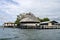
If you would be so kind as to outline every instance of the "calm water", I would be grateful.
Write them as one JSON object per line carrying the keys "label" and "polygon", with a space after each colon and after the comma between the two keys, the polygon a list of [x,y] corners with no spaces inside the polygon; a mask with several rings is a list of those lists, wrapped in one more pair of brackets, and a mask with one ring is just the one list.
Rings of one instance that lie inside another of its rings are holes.
{"label": "calm water", "polygon": [[43,30],[31,29],[19,29],[15,28],[17,29],[11,28],[5,28],[3,31],[3,28],[0,28],[0,40],[60,40],[60,29],[49,29]]}

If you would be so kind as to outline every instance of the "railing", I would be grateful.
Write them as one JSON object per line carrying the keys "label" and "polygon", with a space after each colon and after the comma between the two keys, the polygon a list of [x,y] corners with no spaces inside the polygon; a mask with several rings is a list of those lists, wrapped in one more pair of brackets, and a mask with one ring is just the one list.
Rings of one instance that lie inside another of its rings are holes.
{"label": "railing", "polygon": [[60,28],[60,25],[54,25],[50,26],[46,25],[40,25],[39,28],[47,28],[58,29]]}

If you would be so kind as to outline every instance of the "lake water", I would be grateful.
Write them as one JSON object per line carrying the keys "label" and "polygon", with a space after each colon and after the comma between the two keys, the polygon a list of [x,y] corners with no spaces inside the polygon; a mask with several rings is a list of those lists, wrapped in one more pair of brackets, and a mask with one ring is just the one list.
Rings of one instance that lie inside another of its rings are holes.
{"label": "lake water", "polygon": [[36,29],[22,29],[14,28],[16,29],[12,28],[4,28],[4,31],[3,28],[0,28],[0,40],[60,40],[60,29],[40,29],[42,30]]}

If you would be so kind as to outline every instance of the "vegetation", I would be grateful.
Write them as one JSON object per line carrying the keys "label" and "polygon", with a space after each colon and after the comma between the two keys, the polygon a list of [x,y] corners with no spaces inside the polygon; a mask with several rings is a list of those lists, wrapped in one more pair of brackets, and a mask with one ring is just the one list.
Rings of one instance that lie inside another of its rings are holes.
{"label": "vegetation", "polygon": [[41,22],[50,21],[50,19],[48,18],[44,18],[42,19],[38,17],[38,20]]}
{"label": "vegetation", "polygon": [[17,15],[17,20],[16,18],[15,24],[17,24],[17,26],[18,26],[20,22],[18,21],[22,20],[18,18],[20,17]]}
{"label": "vegetation", "polygon": [[45,18],[42,20],[46,21],[50,21],[50,19],[49,18]]}
{"label": "vegetation", "polygon": [[19,21],[21,20],[17,19],[16,18],[15,24],[19,25]]}

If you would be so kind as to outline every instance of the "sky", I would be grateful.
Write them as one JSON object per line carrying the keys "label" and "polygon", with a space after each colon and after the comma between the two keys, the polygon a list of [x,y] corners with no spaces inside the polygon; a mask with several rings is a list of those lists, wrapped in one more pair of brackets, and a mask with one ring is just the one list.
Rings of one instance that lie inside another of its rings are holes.
{"label": "sky", "polygon": [[60,0],[0,0],[0,24],[4,23],[5,22],[14,22],[16,19],[17,15],[24,13],[30,12],[34,14],[36,16],[42,18],[47,17],[51,19],[51,20],[55,20],[60,22]]}

